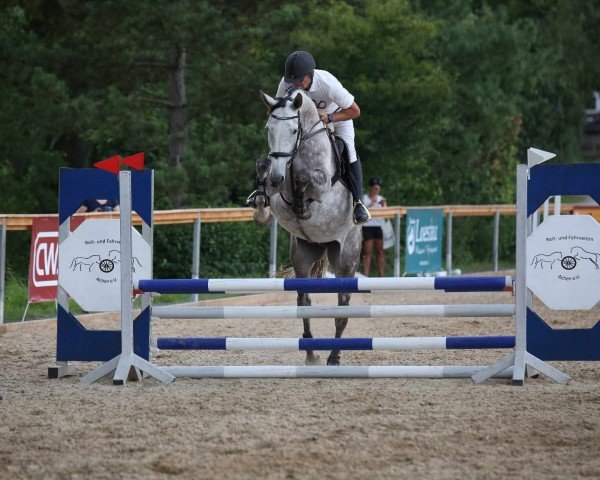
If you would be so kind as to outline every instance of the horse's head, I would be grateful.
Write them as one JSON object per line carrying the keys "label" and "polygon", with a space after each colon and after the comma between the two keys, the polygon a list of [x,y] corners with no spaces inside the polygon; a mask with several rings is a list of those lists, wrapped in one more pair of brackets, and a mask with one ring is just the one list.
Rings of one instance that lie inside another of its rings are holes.
{"label": "horse's head", "polygon": [[274,98],[260,91],[263,102],[269,107],[269,117],[266,127],[268,135],[270,167],[269,178],[271,185],[275,188],[279,188],[284,182],[288,165],[293,162],[303,137],[303,127],[311,120],[319,120],[315,105],[303,91],[295,90],[285,97]]}

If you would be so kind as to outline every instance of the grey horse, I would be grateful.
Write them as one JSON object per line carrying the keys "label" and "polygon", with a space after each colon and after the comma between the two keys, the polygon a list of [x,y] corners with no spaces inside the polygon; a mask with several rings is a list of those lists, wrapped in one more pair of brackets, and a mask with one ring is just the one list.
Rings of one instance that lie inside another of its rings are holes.
{"label": "grey horse", "polygon": [[[361,246],[361,229],[353,223],[353,204],[350,192],[340,181],[336,181],[337,167],[331,142],[313,102],[304,92],[297,90],[282,98],[273,98],[261,91],[262,99],[269,109],[269,118],[266,126],[270,151],[268,156],[257,161],[258,193],[254,198],[256,209],[253,217],[255,222],[262,226],[268,225],[271,215],[291,234],[290,257],[295,276],[299,278],[321,277],[330,262],[337,277],[353,277],[358,265]],[[348,318],[335,318],[335,337],[340,339],[348,322]],[[326,361],[328,365],[340,365],[340,350],[333,350]],[[310,294],[298,292],[297,304],[301,306],[311,305]],[[320,359],[313,351],[307,351],[306,365],[318,364]],[[338,305],[349,305],[351,293],[338,293]],[[304,318],[304,338],[312,338],[309,318]]]}

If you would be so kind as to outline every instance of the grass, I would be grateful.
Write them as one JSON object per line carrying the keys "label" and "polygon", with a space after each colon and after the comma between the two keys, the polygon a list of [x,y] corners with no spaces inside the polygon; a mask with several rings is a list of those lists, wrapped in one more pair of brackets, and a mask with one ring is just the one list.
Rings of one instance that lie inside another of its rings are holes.
{"label": "grass", "polygon": [[[13,276],[9,273],[7,276],[5,286],[4,323],[20,322],[27,304],[28,294],[28,290],[27,281]],[[54,301],[31,303],[27,313],[26,320],[31,320],[47,318],[51,318],[56,316],[56,306]],[[159,296],[153,298],[153,304],[165,304],[184,303],[192,301],[190,295],[167,294]],[[70,311],[75,314],[86,313],[77,303],[71,300],[70,303]],[[199,294],[199,300],[222,298],[228,296],[221,294]],[[136,305],[140,302],[137,300]]]}
{"label": "grass", "polygon": [[[20,321],[22,317],[26,307],[28,299],[28,290],[27,281],[8,274],[6,280],[5,286],[4,321],[6,323]],[[27,314],[27,320],[52,317],[56,315],[56,307],[54,301],[33,303],[29,307]],[[82,310],[75,304],[73,304],[73,313],[82,313]]]}
{"label": "grass", "polygon": [[[492,262],[474,262],[464,267],[460,264],[456,265],[453,265],[453,268],[458,268],[462,270],[462,274],[471,274],[479,272],[492,272],[493,268]],[[505,262],[499,261],[498,268],[499,271],[514,270],[515,268],[514,262]]]}

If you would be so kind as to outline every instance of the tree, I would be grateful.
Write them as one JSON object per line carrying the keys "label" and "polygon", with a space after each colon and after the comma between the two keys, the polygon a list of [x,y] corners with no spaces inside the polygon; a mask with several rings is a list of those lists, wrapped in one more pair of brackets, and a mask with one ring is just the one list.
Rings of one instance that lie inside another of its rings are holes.
{"label": "tree", "polygon": [[[442,200],[442,193],[430,160],[435,151],[436,139],[445,125],[444,113],[451,79],[437,64],[430,48],[436,33],[435,23],[414,12],[406,0],[388,0],[381,2],[368,2],[315,4],[311,13],[311,29],[294,31],[294,48],[307,49],[314,53],[318,66],[330,71],[354,94],[362,112],[361,116],[355,123],[357,134],[357,146],[367,176],[383,177],[388,202],[416,204],[436,203]],[[324,36],[313,32],[328,32]]]}

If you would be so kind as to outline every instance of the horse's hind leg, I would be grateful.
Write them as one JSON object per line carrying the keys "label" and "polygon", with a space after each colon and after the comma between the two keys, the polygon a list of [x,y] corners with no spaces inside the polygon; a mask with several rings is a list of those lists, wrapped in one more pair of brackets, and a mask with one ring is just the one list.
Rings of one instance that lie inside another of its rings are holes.
{"label": "horse's hind leg", "polygon": [[[309,278],[314,264],[317,261],[324,255],[325,249],[323,246],[309,243],[292,235],[291,238],[291,260],[297,278]],[[297,306],[311,306],[311,301],[310,294],[299,292],[297,298]],[[320,357],[311,350],[307,350],[305,363],[308,365],[316,365],[320,363]],[[303,318],[304,329],[303,334],[303,338],[313,338],[310,326],[310,318]]]}
{"label": "horse's hind leg", "polygon": [[[346,327],[348,322],[348,317],[344,318],[336,318],[335,321],[335,338],[341,338],[344,331]],[[334,366],[339,366],[341,357],[341,350],[332,350],[327,360],[327,365]],[[345,306],[349,305],[351,294],[349,293],[338,293],[338,306]]]}
{"label": "horse's hind leg", "polygon": [[[360,256],[361,244],[361,229],[357,227],[349,233],[345,240],[343,249],[337,242],[330,244],[328,251],[329,259],[333,265],[336,277],[342,278],[353,277],[357,269]],[[347,318],[335,318],[335,325],[336,329],[335,334],[335,338],[341,338],[349,320]],[[340,365],[341,354],[341,350],[332,350],[327,361],[327,365],[336,366]],[[345,306],[349,305],[351,297],[351,293],[338,293],[338,306]]]}

